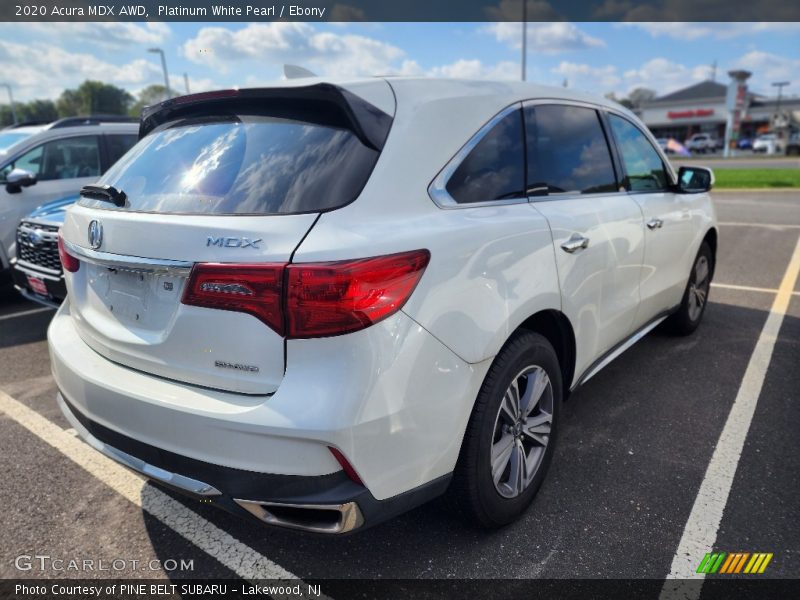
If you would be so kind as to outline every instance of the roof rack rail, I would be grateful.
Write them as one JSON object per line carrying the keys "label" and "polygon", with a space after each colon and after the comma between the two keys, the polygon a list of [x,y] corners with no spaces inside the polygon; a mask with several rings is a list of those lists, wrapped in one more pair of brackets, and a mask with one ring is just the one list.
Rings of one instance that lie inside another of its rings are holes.
{"label": "roof rack rail", "polygon": [[46,125],[52,121],[45,119],[35,119],[33,120],[28,120],[8,125],[2,128],[6,130],[29,126]]}
{"label": "roof rack rail", "polygon": [[91,115],[89,116],[84,116],[68,117],[57,120],[51,124],[50,129],[88,125],[98,125],[102,123],[137,123],[138,118],[120,115]]}

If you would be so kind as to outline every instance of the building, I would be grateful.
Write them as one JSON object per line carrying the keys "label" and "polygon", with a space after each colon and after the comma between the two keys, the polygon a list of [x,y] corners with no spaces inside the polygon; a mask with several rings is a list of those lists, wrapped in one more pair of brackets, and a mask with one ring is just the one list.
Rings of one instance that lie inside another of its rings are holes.
{"label": "building", "polygon": [[[727,85],[708,80],[654,99],[642,105],[637,112],[656,137],[673,138],[682,142],[695,133],[711,133],[719,139],[724,139],[726,125],[729,115],[729,111],[726,105]],[[770,98],[748,91],[739,134],[739,138],[752,138],[759,134],[770,130],[775,123],[775,116],[779,111],[788,121],[790,128],[798,128],[800,124],[800,97],[784,97],[780,99],[780,107],[777,98]]]}

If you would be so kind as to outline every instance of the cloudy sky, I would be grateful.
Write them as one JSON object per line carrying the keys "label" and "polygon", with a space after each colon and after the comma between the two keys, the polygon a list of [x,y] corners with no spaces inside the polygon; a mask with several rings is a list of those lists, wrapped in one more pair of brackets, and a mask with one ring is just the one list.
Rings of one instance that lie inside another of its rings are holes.
{"label": "cloudy sky", "polygon": [[[147,85],[164,81],[158,57],[145,51],[155,45],[165,50],[173,88],[185,92],[183,74],[187,72],[192,93],[215,88],[256,86],[281,77],[283,63],[300,64],[322,75],[341,76],[390,74],[480,78],[519,79],[521,25],[513,23],[391,23],[380,24],[236,23],[56,23],[4,24],[0,24],[0,80],[12,82],[16,99],[51,98],[89,78],[113,83],[135,93]],[[547,84],[562,85],[623,96],[634,87],[647,86],[662,94],[710,77],[712,62],[717,61],[717,81],[727,81],[726,71],[736,67],[753,71],[751,90],[772,94],[771,81],[791,80],[784,93],[800,95],[800,23],[565,23],[528,24],[528,79]]]}

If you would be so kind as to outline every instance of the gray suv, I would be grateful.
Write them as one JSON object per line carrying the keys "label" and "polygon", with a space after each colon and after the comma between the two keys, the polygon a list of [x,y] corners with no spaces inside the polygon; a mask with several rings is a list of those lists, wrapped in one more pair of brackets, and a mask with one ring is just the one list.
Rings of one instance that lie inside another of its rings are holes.
{"label": "gray suv", "polygon": [[79,192],[82,186],[93,182],[135,143],[138,137],[138,122],[121,117],[71,117],[43,125],[14,127],[0,130],[0,280],[7,277],[12,257],[16,255],[16,231],[19,221],[40,205]]}

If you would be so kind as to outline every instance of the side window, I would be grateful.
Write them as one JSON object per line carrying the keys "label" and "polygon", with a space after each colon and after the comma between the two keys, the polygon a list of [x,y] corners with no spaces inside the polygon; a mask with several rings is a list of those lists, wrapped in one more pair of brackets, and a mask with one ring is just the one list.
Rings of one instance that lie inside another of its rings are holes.
{"label": "side window", "polygon": [[110,134],[106,136],[108,155],[108,166],[112,165],[118,161],[138,140],[138,135],[132,134]]}
{"label": "side window", "polygon": [[97,136],[81,136],[56,140],[44,144],[44,154],[38,176],[41,181],[79,178],[88,177],[97,177],[101,176],[100,157]]}
{"label": "side window", "polygon": [[538,105],[525,107],[525,122],[527,146],[527,190],[529,195],[536,196],[557,193],[596,193],[617,191],[616,178],[608,145],[598,114],[594,109],[565,105]]}
{"label": "side window", "polygon": [[446,184],[447,191],[457,203],[471,203],[524,197],[524,159],[522,117],[518,109],[506,116],[483,137],[455,170]]}
{"label": "side window", "polygon": [[628,120],[613,114],[608,114],[609,122],[623,162],[627,176],[626,187],[632,191],[659,191],[667,189],[667,175],[662,161],[659,155],[642,132]]}
{"label": "side window", "polygon": [[13,162],[9,163],[0,170],[0,181],[6,181],[7,176],[13,169],[17,168],[25,170],[33,174],[38,178],[40,174],[42,164],[43,146],[40,145],[27,152],[19,157]]}

